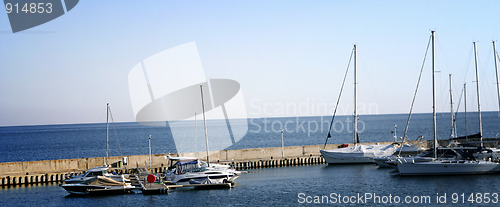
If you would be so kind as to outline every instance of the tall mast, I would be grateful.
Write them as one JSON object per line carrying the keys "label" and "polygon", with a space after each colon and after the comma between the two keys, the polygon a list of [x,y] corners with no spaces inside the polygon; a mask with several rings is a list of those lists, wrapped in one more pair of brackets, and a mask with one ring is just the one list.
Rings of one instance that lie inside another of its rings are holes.
{"label": "tall mast", "polygon": [[466,87],[466,83],[464,83],[464,106],[465,122],[465,134],[466,142],[468,142],[468,134],[467,117],[467,101],[466,90],[467,92]]}
{"label": "tall mast", "polygon": [[476,78],[477,95],[477,99],[478,105],[477,103],[478,109],[479,129],[480,137],[481,147],[483,147],[482,136],[483,136],[482,129],[482,122],[481,118],[480,101],[479,85],[478,68],[478,62],[477,53],[476,42],[473,42],[474,48],[475,60]]}
{"label": "tall mast", "polygon": [[107,166],[109,162],[108,163],[109,151],[109,144],[108,140],[109,128],[109,103],[107,103],[107,113],[106,130],[106,161],[105,165]]}
{"label": "tall mast", "polygon": [[496,79],[497,90],[497,94],[499,107],[498,116],[500,116],[500,93],[499,76],[498,69],[497,58],[498,54],[496,50],[496,44],[494,40],[493,42],[492,40],[493,46],[494,54],[493,52],[494,58]]}
{"label": "tall mast", "polygon": [[152,169],[152,158],[151,143],[151,135],[149,135],[148,138],[149,154],[149,167],[151,171]]}
{"label": "tall mast", "polygon": [[204,104],[203,89],[203,85],[200,85],[201,94],[202,108],[204,123],[205,140],[206,144],[206,148],[207,162],[208,166],[210,166],[209,157],[209,151],[208,140],[207,131],[206,120],[204,108]]}
{"label": "tall mast", "polygon": [[437,159],[437,150],[438,144],[437,137],[436,118],[436,99],[435,80],[435,36],[435,31],[431,31],[432,37],[432,78],[433,98],[433,127],[434,147],[434,158]]}
{"label": "tall mast", "polygon": [[195,137],[194,144],[195,146],[194,151],[196,154],[197,150],[197,115],[195,112],[195,132],[194,136],[195,134],[194,139]]}
{"label": "tall mast", "polygon": [[354,142],[356,146],[358,142],[357,135],[357,97],[356,91],[357,85],[356,87],[357,67],[357,56],[356,45],[354,45]]}
{"label": "tall mast", "polygon": [[450,103],[451,121],[451,138],[455,138],[456,136],[456,127],[455,122],[454,109],[453,104],[452,87],[452,74],[449,74],[449,81],[450,91],[449,89],[450,95]]}

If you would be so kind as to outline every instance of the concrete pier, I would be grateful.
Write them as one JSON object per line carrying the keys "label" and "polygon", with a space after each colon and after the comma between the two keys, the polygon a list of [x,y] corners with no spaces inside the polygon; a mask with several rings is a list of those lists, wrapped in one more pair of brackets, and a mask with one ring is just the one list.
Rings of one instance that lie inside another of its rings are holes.
{"label": "concrete pier", "polygon": [[[323,149],[324,145],[307,145],[305,146],[289,146],[284,148],[285,157],[282,157],[281,147],[243,149],[237,150],[230,150],[214,151],[210,152],[210,161],[218,163],[232,165],[239,170],[262,168],[321,164],[325,164],[325,160],[321,156],[319,150]],[[3,187],[8,186],[37,184],[40,183],[54,183],[61,182],[68,176],[80,174],[91,168],[104,165],[105,157],[52,160],[17,162],[0,163],[0,185]],[[123,156],[109,157],[109,162],[113,164],[109,171],[113,171],[119,174],[126,174],[135,172],[137,162],[141,168],[145,168],[145,161],[149,162],[149,155],[131,155],[129,156]],[[158,154],[152,155],[152,166],[150,170],[151,173],[163,173],[169,165],[165,157],[166,155],[188,157],[197,157],[202,160],[206,159],[206,152],[197,152],[195,153],[180,153]],[[338,144],[328,144],[326,149],[333,149],[338,148]],[[491,146],[498,146],[498,140],[488,144]],[[128,165],[122,163],[123,157],[127,157]],[[393,142],[380,142],[379,144],[390,144]],[[426,142],[424,147],[429,147],[430,142]],[[376,144],[378,143],[360,143],[363,144]]]}
{"label": "concrete pier", "polygon": [[[104,165],[104,157],[34,161],[0,163],[0,185],[5,186],[24,185],[28,184],[62,182],[68,176],[80,174],[91,168]],[[281,147],[263,148],[258,148],[235,150],[212,151],[210,154],[212,162],[233,165],[239,170],[272,167],[277,167],[324,163],[324,161],[320,156],[319,150],[323,149],[323,145],[311,145],[307,146],[291,146],[283,148],[286,156],[282,158]],[[149,161],[149,155],[132,155],[127,157],[128,165],[122,165],[123,157],[109,157],[109,162],[113,164],[109,171],[113,171],[119,174],[134,173],[138,163],[140,167],[145,167],[145,161]],[[194,157],[198,157],[202,160],[206,158],[206,152],[197,152],[195,153],[181,153],[159,154],[152,155],[152,164],[151,173],[161,173],[166,170],[168,163],[164,156],[168,155],[173,156]],[[338,148],[336,144],[329,144],[326,149]]]}

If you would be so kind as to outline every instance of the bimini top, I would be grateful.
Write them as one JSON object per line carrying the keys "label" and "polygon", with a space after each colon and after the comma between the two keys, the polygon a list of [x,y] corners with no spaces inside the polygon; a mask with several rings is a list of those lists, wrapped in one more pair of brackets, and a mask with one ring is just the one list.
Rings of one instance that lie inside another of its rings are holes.
{"label": "bimini top", "polygon": [[108,167],[106,166],[98,166],[100,167],[95,167],[88,170],[87,172],[98,172],[107,171],[108,169]]}
{"label": "bimini top", "polygon": [[172,157],[168,155],[164,157],[166,158],[165,159],[173,160],[178,161],[187,161],[198,160],[198,158],[192,157]]}

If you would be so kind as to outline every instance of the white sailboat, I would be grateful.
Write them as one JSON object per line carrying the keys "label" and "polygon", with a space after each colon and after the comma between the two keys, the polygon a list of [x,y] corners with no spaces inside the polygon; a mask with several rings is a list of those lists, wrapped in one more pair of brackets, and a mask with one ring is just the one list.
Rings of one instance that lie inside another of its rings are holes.
{"label": "white sailboat", "polygon": [[135,188],[130,184],[130,180],[123,175],[116,175],[106,172],[109,168],[109,159],[108,161],[109,153],[108,135],[109,129],[109,122],[110,110],[109,103],[107,103],[106,110],[107,110],[106,133],[106,156],[104,165],[92,168],[88,170],[83,174],[71,177],[63,181],[66,183],[60,186],[66,190],[66,191],[72,194],[78,194],[101,193],[122,193],[131,192],[129,191]]}
{"label": "white sailboat", "polygon": [[[438,175],[461,174],[482,174],[500,172],[500,163],[487,160],[477,160],[472,157],[467,159],[460,159],[450,160],[438,159],[437,155],[438,151],[437,135],[436,130],[436,106],[435,83],[435,72],[434,59],[435,53],[434,47],[435,43],[434,38],[434,31],[432,31],[432,57],[433,103],[433,119],[434,141],[434,156],[432,161],[426,162],[404,162],[398,163],[397,167],[400,175]],[[474,46],[476,73],[477,94],[478,104],[479,125],[481,145],[483,148],[482,137],[481,114],[479,100],[479,85],[478,78],[477,57],[476,44],[474,41]]]}
{"label": "white sailboat", "polygon": [[129,180],[122,175],[114,175],[106,171],[109,169],[108,157],[109,157],[109,143],[108,139],[109,131],[109,126],[110,108],[109,103],[107,103],[106,108],[107,112],[106,129],[106,158],[105,158],[103,166],[93,167],[95,168],[90,169],[84,173],[76,176],[73,176],[65,180],[64,179],[64,183],[69,184],[81,183],[85,183],[89,182],[98,176],[103,176],[108,177],[120,182],[129,181]]}
{"label": "white sailboat", "polygon": [[[359,139],[357,129],[357,115],[356,76],[356,44],[353,48],[354,60],[354,123],[354,146],[337,149],[327,150],[320,150],[321,155],[324,157],[325,161],[329,164],[339,164],[362,163],[374,163],[376,162],[372,159],[376,157],[387,156],[392,155],[396,150],[397,146],[393,144],[389,145],[358,145]],[[327,139],[331,136],[330,132],[331,128],[331,124]],[[332,118],[332,123],[335,116],[336,108],[334,114]],[[340,99],[340,94],[337,103],[337,107]],[[342,88],[340,93],[342,93]],[[345,82],[345,76],[344,79]],[[325,144],[326,147],[326,141]]]}

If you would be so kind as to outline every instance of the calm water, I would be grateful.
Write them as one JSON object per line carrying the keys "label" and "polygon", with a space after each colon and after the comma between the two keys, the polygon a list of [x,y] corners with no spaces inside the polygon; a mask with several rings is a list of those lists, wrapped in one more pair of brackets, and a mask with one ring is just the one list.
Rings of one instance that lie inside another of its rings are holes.
{"label": "calm water", "polygon": [[[61,159],[105,156],[105,146],[106,124],[75,124],[68,125],[0,127],[0,162]],[[289,117],[287,118],[267,118],[249,119],[246,125],[249,129],[240,140],[225,149],[235,149],[269,147],[276,147],[281,146],[281,138],[280,129],[285,127],[284,142],[285,146],[294,146],[324,144],[331,117]],[[143,126],[136,123],[117,123],[111,125],[109,132],[110,156],[118,156],[144,154],[148,154],[148,135],[152,135],[152,153],[175,153],[186,147],[190,143],[183,143],[184,146],[176,146],[173,140],[171,131],[169,127],[157,127]],[[407,118],[405,114],[397,115],[368,115],[359,117],[360,142],[370,142],[389,141],[393,140],[391,132],[397,123],[397,135],[402,137]],[[411,120],[408,135],[412,140],[421,135],[426,139],[432,139],[432,114],[414,114]],[[333,137],[329,139],[328,143],[352,143],[352,116],[339,116],[335,119],[332,131]],[[495,112],[482,112],[484,137],[500,137],[500,119]],[[442,139],[449,138],[451,130],[449,114],[438,114],[438,137]],[[223,136],[217,133],[217,129],[227,127],[225,122],[208,120],[209,141]],[[468,113],[468,134],[478,133],[477,113]],[[194,136],[195,123],[187,121],[181,127],[181,135],[188,137]],[[202,122],[198,121],[197,134],[199,146],[197,150],[204,150],[203,133]],[[457,130],[459,135],[465,134],[463,113],[457,115]],[[233,130],[238,130],[239,124],[245,122],[235,122],[238,124],[232,125]],[[216,150],[212,144],[210,150]]]}
{"label": "calm water", "polygon": [[[0,197],[4,206],[188,206],[284,206],[305,205],[298,202],[315,202],[315,196],[319,196],[317,201],[342,206],[372,206],[386,202],[394,202],[386,205],[411,206],[448,206],[456,202],[463,205],[478,206],[477,199],[473,203],[468,200],[469,196],[490,193],[500,193],[500,175],[399,177],[391,169],[377,169],[375,165],[340,165],[336,166],[315,165],[278,168],[255,169],[237,179],[237,185],[234,189],[210,190],[176,190],[167,195],[158,195],[146,196],[139,194],[93,197],[71,197],[61,188],[56,185],[39,185],[5,188],[0,189]],[[69,125],[0,127],[0,162],[105,156],[105,124],[80,124]],[[248,131],[243,138],[227,149],[234,149],[264,147],[276,147],[281,145],[280,128],[285,126],[285,146],[324,144],[330,117],[291,117],[289,118],[255,119],[248,120]],[[133,123],[117,123],[110,130],[110,147],[112,156],[140,154],[148,154],[147,135],[152,134],[153,153],[175,152],[178,148],[172,139],[172,133],[168,127],[148,127]],[[391,141],[394,123],[398,125],[397,134],[401,136],[408,115],[371,115],[360,117],[361,142]],[[413,138],[421,135],[430,140],[432,132],[432,114],[416,114],[412,119],[408,135]],[[328,143],[345,143],[352,142],[352,137],[351,116],[342,116],[336,119],[333,136]],[[495,112],[485,112],[483,116],[483,128],[485,137],[496,137],[500,131],[500,119]],[[449,115],[438,116],[439,138],[448,138],[450,133]],[[475,114],[471,113],[469,117],[469,133],[476,133],[478,129]],[[209,137],[217,137],[214,127],[224,122],[211,121],[209,125]],[[337,198],[340,196],[356,196],[354,203],[344,204]],[[462,136],[465,132],[463,125],[463,114],[458,114],[458,133]],[[418,200],[416,204],[394,204],[397,196],[402,203],[407,196],[413,201]],[[194,131],[194,123],[188,122],[184,125],[187,137]],[[446,204],[438,204],[436,195],[443,196],[446,192]],[[358,192],[362,196],[370,195],[374,198],[361,197],[369,203],[359,203],[357,196]],[[460,196],[466,196],[463,204]],[[374,197],[379,196],[378,202]]]}
{"label": "calm water", "polygon": [[[71,197],[61,188],[56,185],[40,185],[36,186],[7,188],[0,189],[0,197],[6,206],[36,206],[42,204],[46,206],[286,206],[305,205],[298,202],[307,202],[307,196],[311,196],[310,202],[314,202],[314,196],[353,196],[371,194],[373,199],[362,198],[363,202],[369,202],[359,204],[357,199],[353,202],[346,205],[351,206],[361,205],[366,206],[382,205],[405,206],[449,206],[457,202],[462,205],[475,206],[498,206],[498,204],[483,204],[473,203],[465,198],[465,204],[460,198],[454,200],[452,196],[463,194],[467,196],[477,193],[500,193],[500,174],[471,176],[440,176],[404,177],[393,175],[393,170],[387,169],[379,169],[374,165],[339,165],[335,166],[319,165],[259,169],[251,170],[237,179],[237,185],[231,189],[207,190],[194,190],[188,189],[172,191],[168,194],[160,195],[149,195],[135,194],[93,197]],[[330,198],[322,200],[324,204],[336,202],[336,206],[345,206],[345,203]],[[410,202],[419,201],[415,204],[394,204],[398,196],[403,203],[407,195]],[[446,203],[438,205],[436,195],[443,196],[446,192]],[[384,204],[384,195],[386,199],[391,195],[393,204]],[[375,201],[375,196],[380,196],[379,200]]]}

